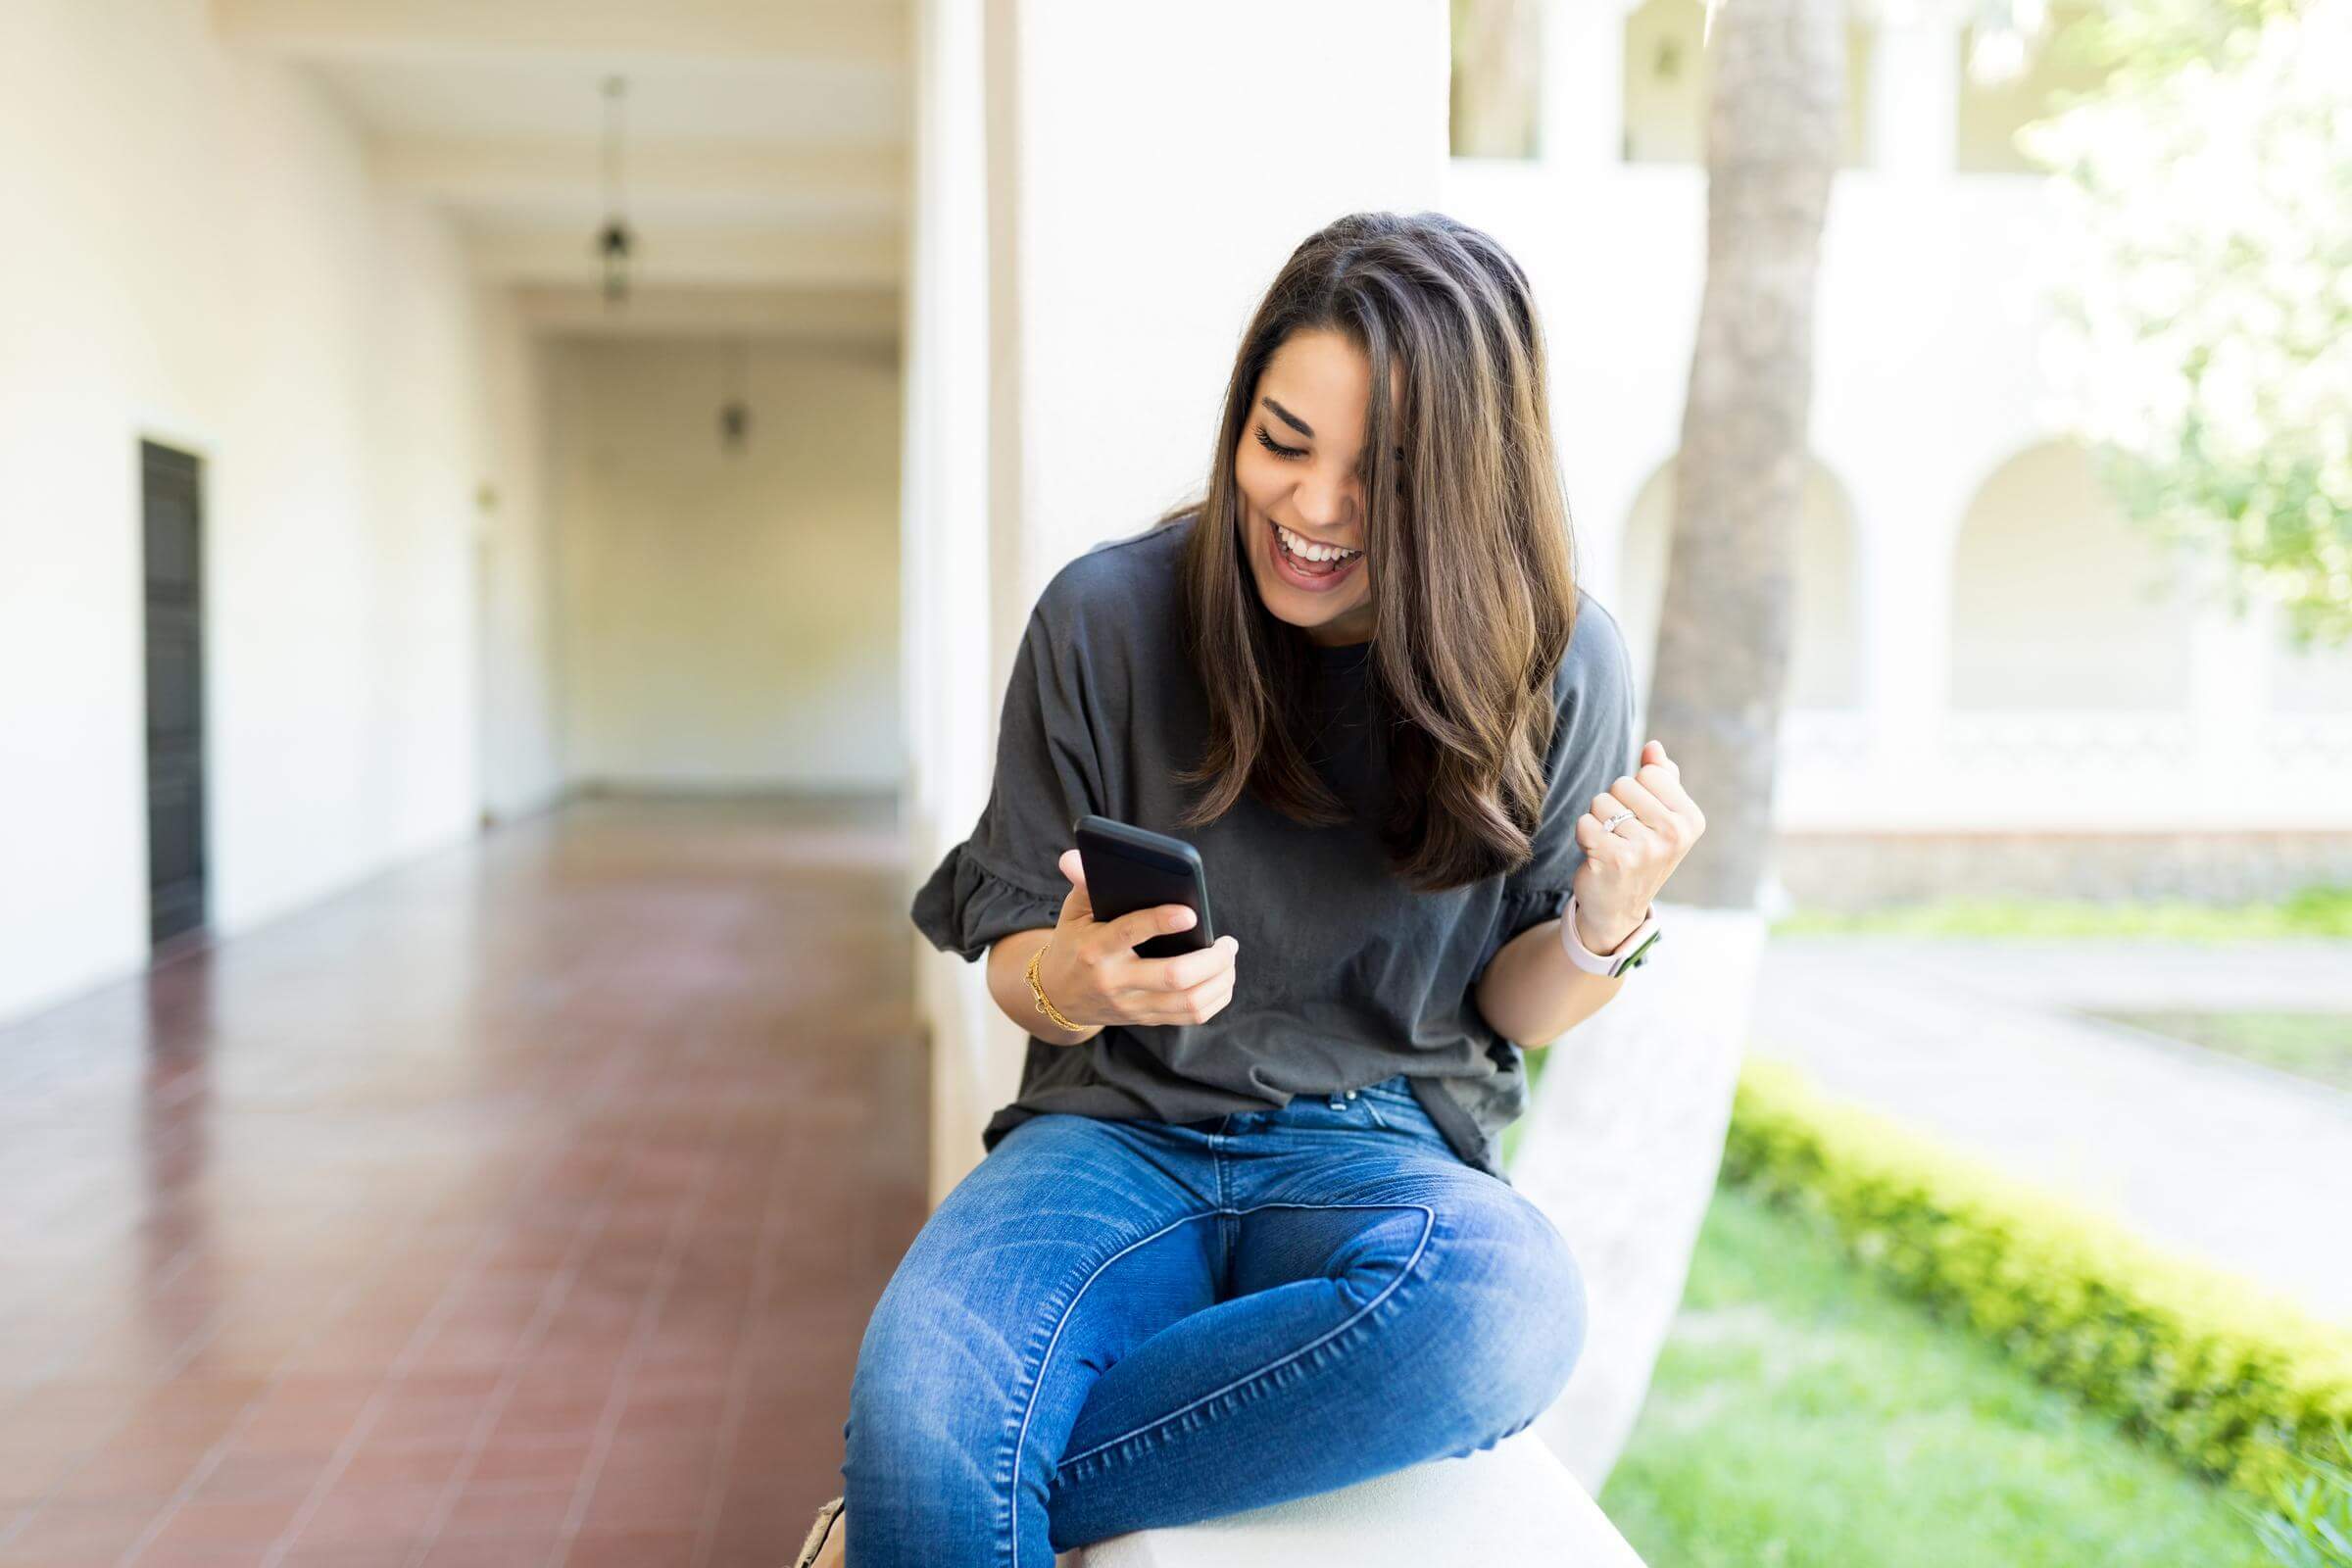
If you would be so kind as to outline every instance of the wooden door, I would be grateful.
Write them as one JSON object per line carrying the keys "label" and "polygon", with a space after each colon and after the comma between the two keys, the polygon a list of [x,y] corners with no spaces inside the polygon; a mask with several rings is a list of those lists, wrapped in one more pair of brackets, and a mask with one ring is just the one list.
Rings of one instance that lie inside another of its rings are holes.
{"label": "wooden door", "polygon": [[152,943],[157,945],[205,925],[207,915],[200,486],[198,459],[152,443],[142,443],[145,588],[146,726]]}

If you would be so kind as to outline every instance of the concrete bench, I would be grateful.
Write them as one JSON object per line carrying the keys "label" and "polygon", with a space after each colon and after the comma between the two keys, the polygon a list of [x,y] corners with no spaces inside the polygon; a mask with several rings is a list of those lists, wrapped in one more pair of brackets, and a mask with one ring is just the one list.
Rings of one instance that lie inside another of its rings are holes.
{"label": "concrete bench", "polygon": [[1136,1532],[1057,1555],[1055,1568],[1296,1568],[1301,1564],[1346,1564],[1349,1568],[1642,1568],[1641,1559],[1532,1428],[1473,1455],[1424,1463],[1344,1489],[1180,1528]]}

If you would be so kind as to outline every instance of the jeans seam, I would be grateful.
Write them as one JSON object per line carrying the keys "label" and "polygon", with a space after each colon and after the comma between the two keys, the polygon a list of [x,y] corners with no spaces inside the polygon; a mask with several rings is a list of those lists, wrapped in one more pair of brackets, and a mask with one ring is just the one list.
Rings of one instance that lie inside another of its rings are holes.
{"label": "jeans seam", "polygon": [[1208,1150],[1217,1192],[1216,1228],[1216,1254],[1212,1261],[1213,1279],[1222,1281],[1231,1242],[1226,1215],[1230,1212],[1230,1196],[1227,1184],[1227,1173],[1221,1151],[1221,1141],[1229,1130],[1231,1118],[1230,1113],[1220,1121],[1217,1135],[1208,1141]]}
{"label": "jeans seam", "polygon": [[1361,1307],[1325,1333],[1272,1361],[1145,1424],[1077,1454],[1066,1455],[1056,1463],[1057,1470],[1073,1465],[1163,1425],[1245,1385],[1264,1377],[1338,1337],[1374,1310],[1409,1278],[1428,1247],[1435,1230],[1435,1208],[1415,1203],[1312,1203],[1271,1202],[1241,1210],[1218,1210],[1239,1215],[1276,1208],[1313,1210],[1375,1209],[1416,1209],[1423,1215],[1423,1229],[1411,1255],[1394,1279]]}
{"label": "jeans seam", "polygon": [[1037,1397],[1042,1389],[1053,1354],[1072,1313],[1087,1291],[1104,1270],[1131,1252],[1199,1219],[1227,1212],[1221,1207],[1186,1215],[1123,1247],[1095,1264],[1064,1305],[1035,1370],[1011,1452],[1009,1492],[1009,1530],[1005,1546],[1009,1568],[1019,1568],[1018,1502],[1021,1484],[1020,1463]]}

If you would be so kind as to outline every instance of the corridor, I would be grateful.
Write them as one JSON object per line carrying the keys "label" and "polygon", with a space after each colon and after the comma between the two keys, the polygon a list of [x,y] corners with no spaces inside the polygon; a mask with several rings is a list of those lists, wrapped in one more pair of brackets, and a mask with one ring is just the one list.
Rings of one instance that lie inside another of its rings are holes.
{"label": "corridor", "polygon": [[774,1565],[788,1560],[815,1503],[835,1494],[847,1388],[865,1315],[925,1211],[925,1065],[910,1007],[898,839],[890,802],[587,800],[393,872],[318,906],[0,1031],[0,1564],[573,1565]]}

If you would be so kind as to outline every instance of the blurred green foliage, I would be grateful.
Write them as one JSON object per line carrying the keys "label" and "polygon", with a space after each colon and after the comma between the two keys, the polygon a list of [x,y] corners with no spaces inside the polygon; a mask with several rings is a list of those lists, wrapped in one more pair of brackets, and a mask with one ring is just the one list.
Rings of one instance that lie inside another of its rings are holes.
{"label": "blurred green foliage", "polygon": [[2343,82],[2352,73],[2352,4],[2345,0],[2109,0],[2056,41],[2105,74],[2098,91],[2063,95],[2056,112],[2018,130],[2017,147],[2052,174],[2066,253],[2053,269],[2048,294],[2060,330],[2044,347],[2065,411],[2058,420],[2089,447],[2102,486],[2180,562],[2217,566],[2232,612],[2244,614],[2257,595],[2276,603],[2297,647],[2352,642],[2352,450],[2344,431],[2352,397],[2352,298],[2339,285],[2352,264],[2352,116],[2343,112]]}
{"label": "blurred green foliage", "polygon": [[2314,885],[2281,900],[2227,906],[2173,899],[2125,902],[2063,901],[2031,899],[1952,900],[1854,912],[1798,909],[1773,922],[1773,934],[1875,933],[1914,936],[2048,938],[2126,937],[2213,942],[2290,937],[2352,938],[2352,886]]}
{"label": "blurred green foliage", "polygon": [[2265,27],[2294,19],[2310,0],[2117,0],[2105,6],[2088,9],[2071,22],[2056,45],[2130,84],[2165,80],[2193,64],[2218,71],[2244,59]]}
{"label": "blurred green foliage", "polygon": [[2246,1509],[2263,1544],[2276,1562],[2294,1568],[2352,1568],[2352,1434],[2340,1429],[2335,1436],[2334,1457],[2300,1456],[2266,1507]]}
{"label": "blurred green foliage", "polygon": [[[2067,1390],[2199,1475],[2226,1482],[2256,1499],[2270,1499],[2352,1419],[2352,1331],[2319,1322],[2237,1278],[2155,1252],[2108,1222],[1936,1147],[1896,1124],[1816,1094],[1786,1064],[1752,1060],[1742,1074],[1724,1165],[1725,1179],[1835,1226],[1853,1257],[1943,1317],[1984,1336],[2047,1383]],[[2312,1246],[2341,1245],[2341,1237],[2314,1236]]]}

